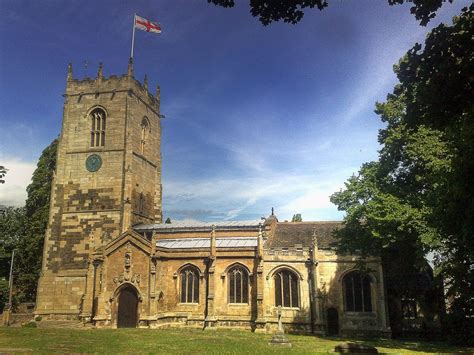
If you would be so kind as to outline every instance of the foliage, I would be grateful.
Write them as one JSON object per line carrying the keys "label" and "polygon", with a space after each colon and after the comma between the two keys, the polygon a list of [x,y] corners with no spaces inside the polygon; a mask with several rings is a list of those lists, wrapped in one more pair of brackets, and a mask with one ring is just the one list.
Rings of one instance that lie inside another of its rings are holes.
{"label": "foliage", "polygon": [[3,184],[5,183],[5,180],[4,179],[8,170],[9,169],[7,169],[3,166],[0,165],[0,183]]}
{"label": "foliage", "polygon": [[169,217],[165,220],[165,224],[171,224],[171,220]]}
{"label": "foliage", "polygon": [[341,250],[384,255],[388,250],[399,249],[401,266],[415,270],[422,266],[424,256],[430,251],[435,252],[437,269],[444,277],[448,297],[451,301],[449,312],[459,318],[455,323],[459,328],[452,330],[458,341],[472,341],[474,325],[474,247],[474,188],[468,178],[474,174],[474,111],[474,59],[472,43],[474,32],[474,4],[463,10],[460,16],[454,19],[452,26],[440,25],[429,34],[423,47],[418,43],[406,54],[394,68],[400,82],[388,96],[386,102],[376,104],[376,111],[387,126],[379,132],[379,141],[382,147],[377,161],[364,164],[357,175],[352,176],[345,184],[345,189],[332,195],[331,200],[341,210],[346,211],[345,226],[339,233]]}
{"label": "foliage", "polygon": [[[44,236],[48,222],[51,185],[56,162],[57,140],[54,140],[42,153],[32,177],[32,182],[27,188],[28,195],[25,207],[17,208],[10,207],[6,209],[4,214],[0,216],[0,227],[2,243],[0,245],[0,278],[8,279],[12,252],[15,248],[14,273],[14,294],[16,302],[34,301],[36,296],[36,288],[41,266]],[[0,302],[3,308],[3,298]]]}
{"label": "foliage", "polygon": [[0,215],[0,278],[8,278],[9,274],[12,252],[17,246],[21,238],[26,235],[27,225],[28,222],[26,217],[24,208],[7,207],[2,215],[1,213]]}
{"label": "foliage", "polygon": [[2,313],[4,308],[8,301],[8,297],[9,287],[8,281],[5,278],[1,277],[0,278],[0,313]]}
{"label": "foliage", "polygon": [[25,206],[25,215],[28,221],[25,236],[19,240],[17,245],[18,255],[15,262],[15,285],[18,291],[18,296],[21,301],[33,301],[36,297],[36,287],[41,267],[44,237],[48,221],[51,185],[56,164],[57,138],[49,146],[44,149],[40,157],[36,168],[33,174],[31,183],[27,188],[28,195]]}
{"label": "foliage", "polygon": [[302,222],[302,218],[301,214],[297,213],[299,214],[294,214],[292,218],[292,222]]}
{"label": "foliage", "polygon": [[[328,0],[299,0],[285,1],[263,0],[249,0],[251,16],[258,17],[261,23],[266,26],[273,22],[283,21],[287,23],[296,24],[303,18],[305,8],[313,9],[315,7],[321,11],[330,5]],[[425,26],[431,19],[435,17],[437,11],[446,0],[387,0],[390,6],[406,3],[411,3],[410,12],[415,15],[415,18],[420,21],[421,25]],[[209,3],[227,8],[235,6],[235,0],[208,0]],[[451,2],[454,0],[447,0]]]}
{"label": "foliage", "polygon": [[[312,335],[299,335],[287,334],[292,345],[292,349],[267,345],[272,335],[239,330],[218,329],[214,331],[204,332],[200,329],[185,328],[139,329],[128,328],[114,329],[108,329],[66,328],[64,320],[55,324],[60,327],[55,328],[47,327],[44,323],[51,322],[46,320],[37,324],[39,328],[35,329],[12,327],[0,327],[0,352],[22,352],[30,350],[34,353],[58,353],[58,348],[61,353],[136,353],[163,354],[173,353],[200,354],[286,354],[291,353],[300,354],[333,353],[335,346],[344,341],[362,342],[360,339],[323,338]],[[449,353],[468,352],[474,349],[449,345],[442,342],[432,342],[411,340],[406,342],[389,339],[364,339],[363,343],[375,346],[380,353],[413,353],[417,354],[434,353]]]}

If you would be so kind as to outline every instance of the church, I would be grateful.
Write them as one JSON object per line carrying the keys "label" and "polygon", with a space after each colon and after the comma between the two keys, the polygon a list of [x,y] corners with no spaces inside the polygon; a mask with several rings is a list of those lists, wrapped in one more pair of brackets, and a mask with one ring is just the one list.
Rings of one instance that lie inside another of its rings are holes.
{"label": "church", "polygon": [[271,332],[277,329],[279,316],[286,331],[292,332],[349,336],[390,336],[383,272],[380,257],[367,258],[365,272],[358,269],[359,256],[336,254],[334,232],[342,222],[280,222],[273,210],[267,218],[251,221],[194,222],[178,221],[168,224],[162,222],[161,140],[160,87],[151,95],[146,77],[142,84],[134,76],[133,63],[130,59],[126,75],[105,77],[100,64],[96,78],[74,79],[72,65],[68,66],[62,125],[57,156],[57,164],[52,187],[48,227],[46,232],[35,314],[54,319],[78,319],[99,327],[125,327],[156,328],[174,326],[213,329],[221,327],[239,328],[259,332]]}

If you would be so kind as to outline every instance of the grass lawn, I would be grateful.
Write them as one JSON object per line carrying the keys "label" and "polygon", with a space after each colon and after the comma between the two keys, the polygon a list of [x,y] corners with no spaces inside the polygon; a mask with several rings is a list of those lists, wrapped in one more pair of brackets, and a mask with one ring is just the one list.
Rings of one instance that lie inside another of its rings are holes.
{"label": "grass lawn", "polygon": [[186,328],[166,329],[155,330],[151,329],[96,329],[12,328],[0,327],[0,353],[31,351],[35,353],[79,353],[89,352],[102,353],[167,353],[171,354],[194,353],[290,353],[325,353],[334,351],[334,346],[344,341],[357,341],[376,346],[380,353],[423,353],[436,352],[440,353],[465,352],[472,352],[474,349],[453,347],[441,342],[403,341],[395,340],[360,340],[336,338],[323,338],[311,336],[295,335],[288,336],[293,345],[293,349],[272,347],[267,344],[272,335],[268,334],[256,334],[248,331],[232,330],[202,330]]}

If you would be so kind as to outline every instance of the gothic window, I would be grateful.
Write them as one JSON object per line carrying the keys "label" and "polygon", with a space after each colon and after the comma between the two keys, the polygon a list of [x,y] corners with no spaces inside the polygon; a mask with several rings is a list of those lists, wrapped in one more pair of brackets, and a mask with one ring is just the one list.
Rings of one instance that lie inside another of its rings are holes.
{"label": "gothic window", "polygon": [[248,295],[249,291],[248,289],[249,277],[248,273],[244,267],[238,265],[231,268],[228,272],[229,294],[229,303],[248,303]]}
{"label": "gothic window", "polygon": [[280,271],[276,273],[274,277],[275,283],[275,302],[276,306],[289,307],[299,307],[298,276],[294,272],[285,269]]}
{"label": "gothic window", "polygon": [[191,266],[187,267],[180,271],[181,288],[181,292],[180,299],[181,303],[199,303],[199,273],[197,269]]}
{"label": "gothic window", "polygon": [[102,147],[105,145],[106,123],[106,115],[104,110],[100,108],[96,108],[90,113],[91,127],[91,131],[90,136],[91,138],[90,143],[91,147]]}
{"label": "gothic window", "polygon": [[369,276],[361,273],[357,271],[355,271],[346,275],[343,280],[343,284],[345,296],[345,310],[355,312],[372,312],[371,289],[371,280]]}
{"label": "gothic window", "polygon": [[141,149],[141,154],[144,154],[145,152],[145,146],[147,142],[148,136],[150,129],[150,125],[148,119],[145,117],[144,117],[141,124]]}
{"label": "gothic window", "polygon": [[402,311],[402,315],[404,319],[416,319],[417,317],[417,311],[416,300],[414,299],[402,299],[401,302]]}

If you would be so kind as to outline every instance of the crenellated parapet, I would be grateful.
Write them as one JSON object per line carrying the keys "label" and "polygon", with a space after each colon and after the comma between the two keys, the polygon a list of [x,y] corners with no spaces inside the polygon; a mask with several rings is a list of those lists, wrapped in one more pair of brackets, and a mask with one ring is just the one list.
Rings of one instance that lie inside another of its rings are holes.
{"label": "crenellated parapet", "polygon": [[127,92],[130,97],[134,97],[141,101],[156,113],[159,114],[160,104],[160,90],[158,85],[155,97],[148,91],[148,79],[146,75],[145,76],[143,84],[133,76],[133,63],[129,62],[128,74],[104,76],[102,63],[99,64],[98,72],[96,78],[87,77],[81,78],[74,78],[72,64],[68,64],[67,75],[67,80],[66,91],[64,95],[67,98],[77,97],[79,102],[83,96],[91,95],[97,98],[103,96],[113,100],[116,93]]}

